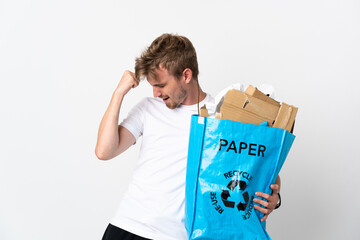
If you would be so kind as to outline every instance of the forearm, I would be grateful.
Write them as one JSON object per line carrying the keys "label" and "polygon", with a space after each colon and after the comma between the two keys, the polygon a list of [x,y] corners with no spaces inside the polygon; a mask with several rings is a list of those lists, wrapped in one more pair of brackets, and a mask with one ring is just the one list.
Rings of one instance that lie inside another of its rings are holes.
{"label": "forearm", "polygon": [[109,105],[102,119],[99,127],[98,134],[97,142],[95,152],[98,158],[102,160],[106,160],[115,157],[115,153],[119,145],[119,138],[118,127],[119,115],[122,102],[125,94],[117,89],[113,94]]}

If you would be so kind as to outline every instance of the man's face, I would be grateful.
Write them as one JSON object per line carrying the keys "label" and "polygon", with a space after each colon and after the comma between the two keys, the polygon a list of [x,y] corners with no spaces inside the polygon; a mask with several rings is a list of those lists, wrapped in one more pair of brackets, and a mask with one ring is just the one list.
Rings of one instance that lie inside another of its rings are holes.
{"label": "man's face", "polygon": [[153,93],[154,97],[158,97],[162,98],[168,108],[173,109],[178,107],[185,102],[188,95],[186,88],[185,83],[183,79],[178,79],[171,75],[165,68],[161,67],[155,70],[155,77],[153,78],[149,76],[147,78],[148,81],[153,88]]}

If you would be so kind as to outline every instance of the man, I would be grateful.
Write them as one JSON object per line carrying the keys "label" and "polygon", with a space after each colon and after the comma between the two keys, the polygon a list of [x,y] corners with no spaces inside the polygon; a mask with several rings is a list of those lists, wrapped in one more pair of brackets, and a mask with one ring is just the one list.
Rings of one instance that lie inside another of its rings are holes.
{"label": "man", "polygon": [[[137,165],[133,174],[133,179],[121,202],[118,210],[105,232],[103,239],[187,239],[184,224],[184,216],[185,182],[187,151],[190,128],[190,119],[192,114],[197,114],[198,102],[200,106],[209,102],[214,102],[213,98],[201,90],[198,81],[198,64],[195,50],[192,44],[186,37],[169,34],[163,34],[152,42],[150,46],[136,59],[135,72],[125,71],[113,95],[108,108],[100,124],[96,149],[96,154],[99,159],[106,160],[114,158],[136,143],[137,139],[142,135],[142,144]],[[121,104],[126,94],[133,88],[137,87],[141,77],[145,77],[153,88],[154,98],[145,98],[132,109],[126,119],[118,126],[118,120]],[[265,207],[254,207],[265,214],[263,222],[274,208],[278,200],[278,193],[280,186],[280,181],[278,177],[277,184],[272,185],[273,194],[257,193],[268,201],[257,199],[253,201]]]}

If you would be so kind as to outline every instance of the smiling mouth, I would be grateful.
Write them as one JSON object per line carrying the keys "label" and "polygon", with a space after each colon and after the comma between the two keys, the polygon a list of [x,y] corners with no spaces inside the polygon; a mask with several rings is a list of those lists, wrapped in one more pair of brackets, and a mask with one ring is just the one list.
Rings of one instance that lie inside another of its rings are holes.
{"label": "smiling mouth", "polygon": [[163,101],[166,101],[170,98],[168,97],[164,98],[163,97]]}

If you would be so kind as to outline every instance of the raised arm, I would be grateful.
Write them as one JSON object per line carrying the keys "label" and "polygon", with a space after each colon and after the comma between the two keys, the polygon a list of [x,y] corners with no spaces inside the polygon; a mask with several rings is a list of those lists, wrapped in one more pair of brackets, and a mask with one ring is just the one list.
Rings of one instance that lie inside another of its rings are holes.
{"label": "raised arm", "polygon": [[107,160],[111,159],[115,157],[123,152],[136,142],[135,138],[132,133],[125,128],[118,125],[119,115],[121,106],[124,96],[128,93],[130,89],[138,86],[139,82],[135,77],[134,73],[129,71],[125,71],[116,89],[113,94],[109,105],[101,121],[98,132],[98,136],[95,151],[96,156],[101,160]]}

